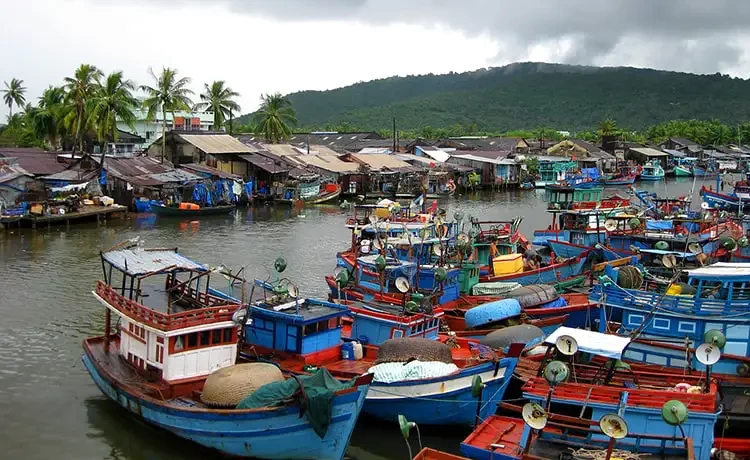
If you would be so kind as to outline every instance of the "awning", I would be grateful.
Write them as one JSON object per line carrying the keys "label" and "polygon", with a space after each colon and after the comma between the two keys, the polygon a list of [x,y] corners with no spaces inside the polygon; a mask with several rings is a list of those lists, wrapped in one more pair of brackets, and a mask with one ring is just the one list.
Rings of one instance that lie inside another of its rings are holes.
{"label": "awning", "polygon": [[569,336],[575,339],[577,343],[579,351],[590,353],[599,356],[615,359],[621,359],[623,351],[631,342],[630,338],[611,334],[605,334],[597,332],[561,326],[545,339],[545,344],[555,345],[558,339],[562,336]]}
{"label": "awning", "polygon": [[119,270],[124,272],[132,276],[138,276],[163,271],[207,271],[206,267],[183,256],[175,251],[169,250],[152,250],[140,248],[131,248],[127,249],[114,250],[103,254],[103,259]]}

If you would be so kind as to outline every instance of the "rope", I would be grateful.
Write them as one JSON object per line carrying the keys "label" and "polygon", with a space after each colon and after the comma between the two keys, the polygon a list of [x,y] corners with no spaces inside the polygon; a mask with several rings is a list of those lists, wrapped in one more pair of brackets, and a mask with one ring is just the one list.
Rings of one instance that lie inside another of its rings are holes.
{"label": "rope", "polygon": [[[607,449],[592,449],[578,448],[580,449],[569,448],[573,457],[578,459],[605,460],[607,457]],[[611,458],[615,458],[623,460],[640,460],[642,456],[650,455],[646,453],[636,453],[620,449],[614,449],[612,452]]]}

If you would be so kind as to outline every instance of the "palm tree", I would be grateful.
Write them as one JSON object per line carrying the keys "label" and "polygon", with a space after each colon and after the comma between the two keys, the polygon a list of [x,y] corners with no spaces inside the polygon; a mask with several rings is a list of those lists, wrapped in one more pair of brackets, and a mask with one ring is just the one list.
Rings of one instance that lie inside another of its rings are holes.
{"label": "palm tree", "polygon": [[163,68],[160,75],[156,76],[151,68],[149,72],[156,82],[155,88],[145,85],[139,87],[148,94],[147,98],[143,101],[143,105],[147,110],[147,119],[153,120],[157,112],[161,111],[162,117],[162,148],[161,160],[163,164],[166,153],[166,112],[171,112],[174,119],[174,112],[178,110],[190,110],[192,103],[189,96],[194,93],[186,87],[190,82],[189,77],[177,78],[177,70],[170,68]]}
{"label": "palm tree", "polygon": [[238,112],[241,110],[239,104],[232,99],[240,95],[229,87],[225,86],[225,80],[214,81],[211,85],[204,83],[204,91],[200,96],[201,102],[195,105],[195,110],[209,110],[214,112],[214,129],[222,129],[225,120],[230,117],[231,111]]}
{"label": "palm tree", "polygon": [[9,85],[8,81],[4,82],[6,89],[2,90],[5,93],[3,97],[4,102],[9,106],[9,119],[11,119],[13,115],[13,104],[21,108],[25,103],[25,98],[24,93],[26,92],[27,88],[23,86],[23,80],[12,78]]}
{"label": "palm tree", "polygon": [[58,135],[63,134],[63,120],[65,116],[70,110],[69,106],[65,106],[65,90],[61,87],[57,87],[49,86],[39,98],[39,103],[38,107],[30,116],[34,131],[37,137],[45,140],[55,150],[57,146]]}
{"label": "palm tree", "polygon": [[284,97],[279,92],[272,95],[267,94],[261,95],[261,105],[253,118],[260,132],[271,142],[277,143],[291,134],[291,127],[297,124],[296,113],[292,106],[290,101]]}
{"label": "palm tree", "polygon": [[[74,134],[80,150],[83,151],[83,141],[82,130],[86,127],[83,123],[86,118],[85,111],[87,103],[97,90],[100,85],[100,80],[104,75],[96,66],[88,64],[82,64],[75,72],[73,77],[66,77],[64,87],[67,93],[65,98],[75,106],[75,111],[69,116],[73,117]],[[73,146],[73,151],[75,151],[75,142]]]}
{"label": "palm tree", "polygon": [[138,101],[131,92],[135,90],[135,84],[130,80],[124,79],[122,71],[118,71],[108,75],[103,84],[99,86],[87,105],[88,119],[96,128],[97,135],[99,142],[110,141],[116,141],[119,137],[117,126],[118,119],[125,122],[132,130],[136,119],[133,109],[138,106]]}
{"label": "palm tree", "polygon": [[615,134],[617,130],[617,126],[614,120],[608,118],[604,120],[599,123],[599,133],[602,137],[606,136],[610,136]]}

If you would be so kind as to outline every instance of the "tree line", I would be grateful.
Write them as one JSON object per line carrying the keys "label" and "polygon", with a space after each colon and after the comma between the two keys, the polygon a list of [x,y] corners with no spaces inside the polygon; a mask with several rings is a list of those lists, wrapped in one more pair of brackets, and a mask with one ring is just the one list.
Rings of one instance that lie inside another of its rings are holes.
{"label": "tree line", "polygon": [[[96,65],[82,64],[58,86],[49,85],[34,103],[27,100],[27,90],[22,79],[14,78],[4,82],[3,101],[9,108],[7,124],[0,128],[0,146],[13,147],[40,147],[50,150],[85,151],[85,139],[93,139],[101,146],[119,139],[118,121],[134,131],[139,116],[148,121],[161,120],[163,150],[165,146],[166,115],[181,111],[207,111],[213,113],[213,130],[222,130],[233,115],[240,113],[241,108],[236,99],[241,95],[221,80],[205,84],[197,102],[193,101],[194,93],[189,87],[192,79],[180,76],[176,69],[165,67],[157,74],[150,68],[149,73],[153,81],[150,85],[139,85],[124,76],[121,70],[105,75]],[[295,112],[289,101],[279,93],[261,95],[260,106],[253,119],[255,131],[262,133],[270,142],[279,142],[289,135],[297,122]],[[143,111],[145,117],[138,112]]]}

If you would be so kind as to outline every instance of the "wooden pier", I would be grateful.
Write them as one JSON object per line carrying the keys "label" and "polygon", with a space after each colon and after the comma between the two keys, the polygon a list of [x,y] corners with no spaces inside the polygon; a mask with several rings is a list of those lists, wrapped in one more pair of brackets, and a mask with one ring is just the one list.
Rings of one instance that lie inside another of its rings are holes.
{"label": "wooden pier", "polygon": [[71,212],[63,214],[54,214],[42,216],[28,215],[10,220],[0,222],[3,228],[16,227],[27,227],[36,228],[41,225],[45,225],[49,227],[53,225],[70,225],[71,222],[91,220],[102,221],[106,221],[108,217],[115,215],[119,216],[128,212],[127,206],[115,205],[109,206],[85,206],[79,211]]}

